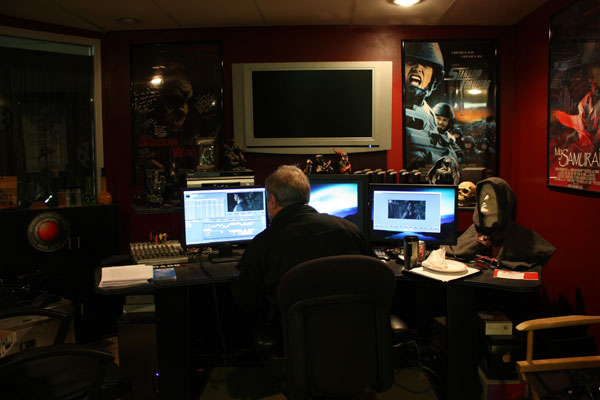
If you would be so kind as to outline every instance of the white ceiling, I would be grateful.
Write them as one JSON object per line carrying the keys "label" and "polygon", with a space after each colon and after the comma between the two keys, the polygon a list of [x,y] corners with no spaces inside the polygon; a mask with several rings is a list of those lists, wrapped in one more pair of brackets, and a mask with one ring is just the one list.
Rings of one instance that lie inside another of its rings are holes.
{"label": "white ceiling", "polygon": [[[2,0],[0,4],[0,14],[25,19],[102,32],[141,29],[170,29],[216,27],[319,25],[430,25],[512,26],[548,0],[426,0],[411,8],[395,6],[388,0],[173,0]],[[131,17],[142,21],[134,25],[123,24],[116,20],[121,17]]]}

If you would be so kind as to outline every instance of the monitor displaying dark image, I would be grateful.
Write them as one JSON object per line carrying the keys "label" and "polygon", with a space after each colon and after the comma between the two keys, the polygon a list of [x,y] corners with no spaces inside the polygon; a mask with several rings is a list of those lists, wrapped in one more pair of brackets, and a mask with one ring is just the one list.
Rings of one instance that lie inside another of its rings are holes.
{"label": "monitor displaying dark image", "polygon": [[183,209],[184,243],[186,247],[216,246],[223,247],[229,245],[233,245],[249,241],[266,228],[267,224],[266,197],[266,190],[261,187],[232,187],[220,188],[211,187],[207,188],[189,189],[183,191]]}
{"label": "monitor displaying dark image", "polygon": [[368,184],[368,176],[364,175],[328,174],[318,175],[308,175],[311,188],[310,199],[309,204],[319,212],[337,216],[348,220],[357,225],[360,231],[366,234],[365,227],[367,226],[366,219]]}
{"label": "monitor displaying dark image", "polygon": [[336,147],[342,147],[348,152],[362,152],[379,151],[391,149],[392,96],[393,66],[392,61],[342,61],[334,62],[232,63],[232,78],[234,137],[235,143],[243,150],[263,153],[297,154],[313,154]]}
{"label": "monitor displaying dark image", "polygon": [[430,245],[452,245],[457,243],[457,186],[449,185],[392,184],[370,184],[371,227],[370,238],[373,242],[390,242],[403,240],[406,235],[416,236]]}
{"label": "monitor displaying dark image", "polygon": [[303,70],[281,71],[254,71],[252,75],[254,124],[254,134],[256,138],[288,138],[355,137],[372,136],[372,105],[373,85],[372,71],[364,69],[354,70]]}

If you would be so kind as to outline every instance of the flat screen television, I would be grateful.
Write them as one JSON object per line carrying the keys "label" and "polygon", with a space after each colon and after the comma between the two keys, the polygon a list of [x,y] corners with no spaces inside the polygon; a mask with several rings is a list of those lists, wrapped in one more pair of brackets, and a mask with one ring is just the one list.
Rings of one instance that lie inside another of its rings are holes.
{"label": "flat screen television", "polygon": [[309,205],[316,209],[318,212],[338,216],[356,224],[361,232],[367,234],[368,189],[369,181],[367,175],[327,174],[317,175],[308,175],[311,188]]}
{"label": "flat screen television", "polygon": [[403,184],[371,184],[369,192],[370,206],[370,238],[372,242],[381,243],[402,241],[407,234],[417,236],[432,248],[442,245],[454,245],[457,241],[458,205],[458,187],[453,185]]}
{"label": "flat screen television", "polygon": [[218,256],[232,256],[234,247],[248,242],[267,227],[266,189],[262,187],[204,187],[193,189],[187,189],[183,191],[183,242],[186,248],[193,247],[210,247],[218,251]]}
{"label": "flat screen television", "polygon": [[317,62],[232,64],[232,71],[234,126],[234,137],[236,145],[249,152],[301,154],[329,151],[333,148],[343,148],[347,153],[389,150],[391,145],[392,91],[392,61],[371,61],[367,62]]}

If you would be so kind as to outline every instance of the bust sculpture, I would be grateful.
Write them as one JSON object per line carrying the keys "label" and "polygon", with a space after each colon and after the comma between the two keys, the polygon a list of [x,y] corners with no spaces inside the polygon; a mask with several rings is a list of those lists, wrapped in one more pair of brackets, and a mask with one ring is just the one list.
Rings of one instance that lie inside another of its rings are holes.
{"label": "bust sculpture", "polygon": [[453,254],[459,259],[465,261],[471,261],[481,256],[496,259],[502,268],[518,270],[528,269],[534,266],[542,266],[546,264],[556,249],[534,231],[515,222],[517,201],[514,193],[506,181],[497,177],[492,177],[479,182],[476,187],[476,204],[473,215],[473,224],[458,238],[457,245],[446,249],[449,256]]}

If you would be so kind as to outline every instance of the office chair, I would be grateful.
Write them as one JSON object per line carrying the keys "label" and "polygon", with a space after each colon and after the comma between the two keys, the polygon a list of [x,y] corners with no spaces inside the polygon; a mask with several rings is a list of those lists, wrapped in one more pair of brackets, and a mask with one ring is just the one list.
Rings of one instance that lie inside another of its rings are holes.
{"label": "office chair", "polygon": [[534,400],[549,399],[555,400],[564,399],[595,399],[599,397],[600,377],[600,355],[582,355],[554,358],[534,359],[534,332],[539,330],[554,329],[564,329],[568,327],[580,327],[600,323],[600,316],[572,315],[526,320],[515,327],[519,331],[527,332],[526,360],[516,362],[520,380],[528,384]]}
{"label": "office chair", "polygon": [[72,343],[64,343],[72,319],[70,315],[48,309],[29,307],[12,307],[0,310],[0,319],[22,316],[33,316],[53,318],[60,322],[52,345],[28,348],[0,359],[0,390],[2,398],[23,400],[28,399],[50,399],[54,400],[79,399],[123,399],[131,389],[128,380],[113,361],[114,357],[111,353],[86,346]]}
{"label": "office chair", "polygon": [[281,279],[277,294],[283,324],[284,358],[286,373],[286,393],[291,400],[302,400],[317,397],[337,397],[364,394],[366,388],[371,388],[377,392],[383,392],[391,387],[393,376],[391,361],[392,346],[391,337],[390,310],[395,287],[395,275],[383,262],[375,258],[361,255],[342,255],[320,258],[304,262],[289,270]]}

